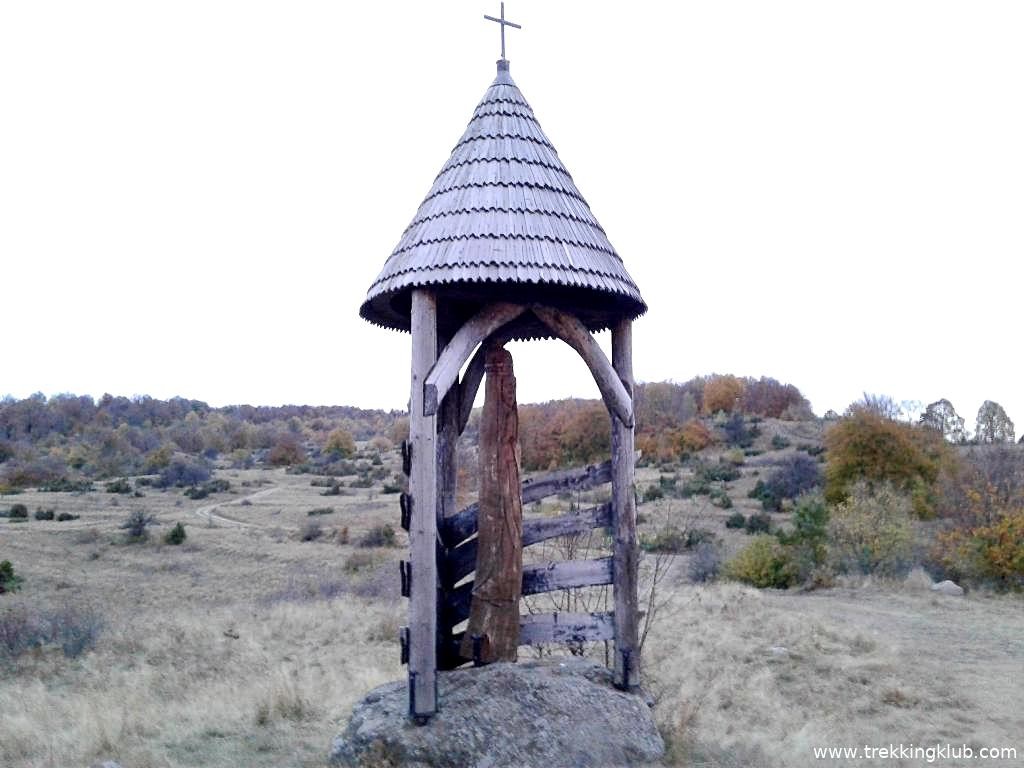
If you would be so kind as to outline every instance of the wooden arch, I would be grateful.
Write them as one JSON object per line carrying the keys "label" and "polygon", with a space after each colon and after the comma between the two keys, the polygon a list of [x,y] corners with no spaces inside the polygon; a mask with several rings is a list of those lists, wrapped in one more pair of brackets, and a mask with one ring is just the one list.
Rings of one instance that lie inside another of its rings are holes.
{"label": "wooden arch", "polygon": [[[638,556],[634,486],[634,430],[631,320],[622,320],[613,327],[611,361],[582,322],[569,312],[545,306],[497,303],[487,306],[444,341],[437,337],[437,296],[427,288],[413,289],[411,310],[412,364],[409,443],[403,448],[410,493],[402,495],[402,523],[410,535],[410,561],[402,563],[402,594],[410,598],[409,626],[402,630],[403,661],[408,662],[410,716],[422,723],[437,711],[436,671],[465,663],[456,650],[461,639],[452,629],[468,617],[473,584],[458,584],[475,568],[478,506],[455,510],[456,442],[466,426],[484,373],[484,358],[489,345],[502,346],[521,332],[530,313],[579,354],[590,370],[612,419],[611,460],[605,464],[524,482],[520,493],[524,505],[565,490],[580,490],[611,482],[612,502],[560,517],[523,521],[523,547],[561,535],[610,526],[613,534],[612,558],[524,565],[522,595],[574,587],[613,584],[614,610],[609,613],[524,616],[520,628],[520,643],[615,640],[614,681],[626,691],[639,686],[637,583]],[[469,362],[460,381],[459,372]]]}

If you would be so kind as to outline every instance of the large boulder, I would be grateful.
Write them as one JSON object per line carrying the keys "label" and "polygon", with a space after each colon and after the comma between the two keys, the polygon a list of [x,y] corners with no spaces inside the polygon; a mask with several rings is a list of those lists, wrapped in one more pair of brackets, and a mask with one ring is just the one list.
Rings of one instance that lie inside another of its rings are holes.
{"label": "large boulder", "polygon": [[643,697],[614,689],[609,670],[593,662],[576,658],[544,662],[502,663],[438,674],[439,710],[423,727],[414,724],[408,719],[407,684],[403,681],[383,685],[367,695],[354,709],[346,730],[333,741],[330,758],[333,765],[356,766],[381,765],[408,766],[462,766],[477,768],[579,768],[589,766],[641,766],[659,762],[665,746]]}

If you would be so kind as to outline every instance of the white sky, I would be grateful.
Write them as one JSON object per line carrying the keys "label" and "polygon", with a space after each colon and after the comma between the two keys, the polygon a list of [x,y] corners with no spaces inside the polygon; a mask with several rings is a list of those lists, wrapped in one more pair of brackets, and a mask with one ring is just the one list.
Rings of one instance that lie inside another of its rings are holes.
{"label": "white sky", "polygon": [[[840,410],[866,390],[926,402],[947,396],[971,425],[982,399],[997,399],[1024,428],[1020,315],[1021,256],[1024,249],[1024,3],[885,0],[668,3],[510,0],[505,13],[525,28],[507,33],[511,72],[652,308],[634,329],[636,377],[651,381],[714,372],[772,376],[799,386],[818,412]],[[408,336],[375,328],[357,318],[358,307],[494,76],[499,47],[496,1],[401,2],[9,2],[0,3],[0,280],[3,318],[0,393],[180,394],[212,403],[311,403],[403,408],[408,398]],[[598,393],[582,363],[558,342],[514,347],[522,402]]]}

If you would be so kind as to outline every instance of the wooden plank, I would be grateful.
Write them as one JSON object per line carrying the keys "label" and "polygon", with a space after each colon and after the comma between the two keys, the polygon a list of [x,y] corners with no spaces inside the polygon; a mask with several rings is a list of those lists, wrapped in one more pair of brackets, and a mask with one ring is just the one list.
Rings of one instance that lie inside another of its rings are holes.
{"label": "wooden plank", "polygon": [[634,421],[632,399],[604,352],[596,340],[579,319],[563,311],[547,307],[534,306],[532,311],[555,335],[577,351],[589,367],[608,410],[626,426],[633,427]]}
{"label": "wooden plank", "polygon": [[[611,461],[596,465],[592,465],[585,468],[559,471],[524,481],[520,487],[523,506],[563,492],[577,492],[587,490],[611,482],[612,474]],[[477,529],[478,504],[473,503],[453,516],[442,521],[441,528],[441,536],[447,547],[455,547],[473,535]]]}
{"label": "wooden plank", "polygon": [[[612,583],[613,577],[612,557],[593,560],[578,560],[529,564],[524,564],[522,595],[528,595],[577,587],[598,586]],[[474,583],[469,582],[449,591],[446,595],[446,604],[443,609],[448,621],[454,626],[468,618]]]}
{"label": "wooden plank", "polygon": [[424,414],[423,404],[424,382],[437,356],[437,301],[430,291],[417,289],[412,292],[411,324],[412,349],[410,416],[410,441],[412,450],[410,493],[413,500],[409,534],[412,569],[409,610],[409,679],[410,715],[421,722],[436,712],[437,567],[436,554],[437,530],[437,491],[436,416]]}
{"label": "wooden plank", "polygon": [[[628,690],[638,688],[641,682],[640,649],[638,635],[638,570],[639,552],[636,533],[634,426],[620,420],[612,419],[612,499],[613,517],[614,609],[615,648],[614,681],[618,687]],[[634,386],[632,364],[632,322],[624,319],[612,329],[613,366],[624,387],[632,394]]]}
{"label": "wooden plank", "polygon": [[521,617],[520,628],[520,645],[534,645],[542,643],[577,643],[587,641],[601,641],[614,639],[613,615],[609,611],[596,613],[561,613],[528,615]]}
{"label": "wooden plank", "polygon": [[496,303],[486,307],[462,326],[437,358],[425,380],[423,407],[424,416],[436,414],[440,401],[448,392],[457,379],[460,371],[475,348],[496,330],[526,311],[525,306],[506,303]]}
{"label": "wooden plank", "polygon": [[[524,519],[523,526],[522,545],[526,547],[558,536],[582,534],[596,528],[611,527],[612,519],[611,504],[603,504],[557,517]],[[471,539],[446,552],[441,568],[441,583],[450,588],[470,574],[475,568],[477,548],[476,539]]]}

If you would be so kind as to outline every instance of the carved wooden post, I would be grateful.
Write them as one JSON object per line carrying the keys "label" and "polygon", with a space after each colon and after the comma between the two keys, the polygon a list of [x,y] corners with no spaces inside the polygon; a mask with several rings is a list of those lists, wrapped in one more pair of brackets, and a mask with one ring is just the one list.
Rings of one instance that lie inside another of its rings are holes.
{"label": "carved wooden post", "polygon": [[[612,417],[612,448],[611,446],[613,526],[615,666],[614,679],[617,686],[627,690],[640,685],[640,668],[638,630],[638,555],[634,485],[635,457],[633,420],[628,427],[620,418]],[[634,390],[632,365],[631,320],[622,320],[612,329],[612,364],[632,400]]]}
{"label": "carved wooden post", "polygon": [[[464,657],[483,662],[515,661],[519,642],[519,604],[522,587],[522,512],[518,459],[518,419],[511,353],[502,348],[493,348],[487,352],[485,398],[481,421],[479,445],[480,483],[478,542],[475,579],[468,627],[463,640],[461,652]],[[474,637],[479,639],[474,649]]]}
{"label": "carved wooden post", "polygon": [[[437,416],[437,515],[439,530],[445,518],[450,517],[458,511],[456,506],[457,474],[456,447],[459,435],[459,409],[460,387],[454,385],[443,398]],[[459,649],[452,636],[454,624],[446,612],[449,584],[442,578],[439,582],[437,632],[437,666],[439,670],[452,669],[464,662],[459,655]],[[447,553],[442,549],[439,570],[443,568],[443,563]]]}
{"label": "carved wooden post", "polygon": [[436,416],[424,416],[424,383],[437,358],[437,310],[435,294],[422,288],[412,291],[411,321],[412,349],[411,391],[409,422],[412,459],[410,490],[412,509],[409,532],[411,572],[409,619],[410,650],[409,655],[409,677],[410,715],[420,723],[436,713],[437,566],[436,558],[437,526],[437,491]]}

